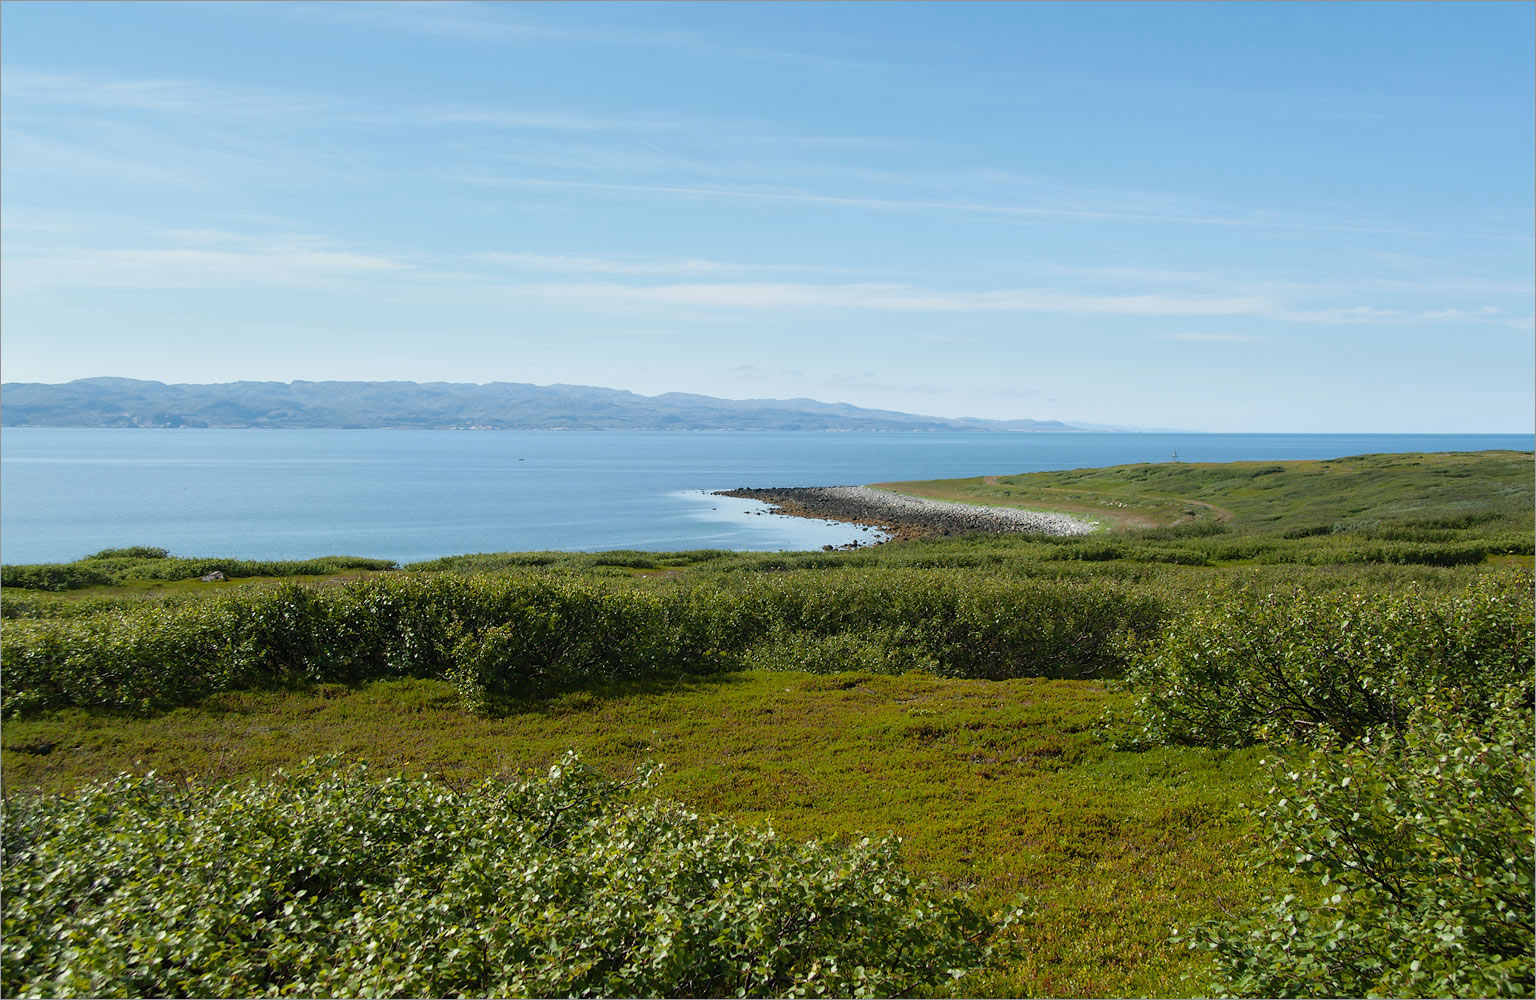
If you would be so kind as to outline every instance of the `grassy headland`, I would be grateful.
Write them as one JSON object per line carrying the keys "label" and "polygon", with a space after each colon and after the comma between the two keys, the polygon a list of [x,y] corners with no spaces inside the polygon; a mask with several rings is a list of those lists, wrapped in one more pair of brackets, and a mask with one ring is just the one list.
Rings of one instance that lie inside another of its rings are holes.
{"label": "grassy headland", "polygon": [[1316,533],[1371,529],[1394,523],[1425,529],[1467,527],[1472,521],[1528,528],[1532,503],[1533,457],[1527,452],[1487,452],[1473,453],[1412,453],[1354,456],[1331,460],[1211,463],[1174,462],[950,480],[879,483],[876,487],[912,495],[964,503],[1045,508],[1089,515],[1123,529],[1228,523],[1240,530],[1281,530],[1316,529]]}

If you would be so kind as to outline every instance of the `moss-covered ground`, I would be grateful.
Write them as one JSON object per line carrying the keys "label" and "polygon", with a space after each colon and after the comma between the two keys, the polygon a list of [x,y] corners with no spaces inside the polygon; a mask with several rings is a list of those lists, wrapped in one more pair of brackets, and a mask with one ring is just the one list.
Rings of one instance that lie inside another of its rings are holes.
{"label": "moss-covered ground", "polygon": [[428,772],[451,782],[546,766],[572,747],[593,765],[618,775],[647,759],[665,763],[662,791],[699,810],[775,827],[785,837],[833,839],[891,832],[902,836],[908,868],[936,884],[1000,909],[1021,893],[1032,899],[1035,913],[1010,935],[1000,967],[957,987],[965,995],[1024,996],[1167,995],[1190,989],[1179,981],[1192,960],[1167,940],[1169,927],[1251,907],[1262,888],[1241,861],[1248,831],[1238,804],[1260,794],[1256,750],[1229,752],[1196,749],[1116,750],[1100,731],[1097,720],[1123,697],[1092,683],[1036,680],[970,681],[929,677],[753,672],[570,693],[495,719],[470,715],[446,683],[416,680],[290,692],[238,693],[149,718],[71,711],[5,723],[3,760],[6,788],[63,791],[94,778],[152,770],[179,781],[259,776],[318,754],[336,754],[410,772]]}

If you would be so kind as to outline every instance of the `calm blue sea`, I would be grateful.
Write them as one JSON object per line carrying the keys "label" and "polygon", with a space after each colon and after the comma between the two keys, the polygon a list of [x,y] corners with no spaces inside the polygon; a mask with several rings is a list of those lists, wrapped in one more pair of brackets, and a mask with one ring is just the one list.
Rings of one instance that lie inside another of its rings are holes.
{"label": "calm blue sea", "polygon": [[607,432],[40,429],[7,428],[0,432],[0,557],[6,564],[70,560],[105,548],[139,544],[166,547],[176,554],[290,559],[336,554],[382,557],[405,562],[461,553],[533,550],[812,549],[853,540],[857,530],[810,520],[757,516],[758,503],[708,496],[707,491],[744,486],[836,485],[1027,472],[1178,459],[1199,462],[1328,458],[1374,452],[1534,449],[1532,435],[1313,435]]}

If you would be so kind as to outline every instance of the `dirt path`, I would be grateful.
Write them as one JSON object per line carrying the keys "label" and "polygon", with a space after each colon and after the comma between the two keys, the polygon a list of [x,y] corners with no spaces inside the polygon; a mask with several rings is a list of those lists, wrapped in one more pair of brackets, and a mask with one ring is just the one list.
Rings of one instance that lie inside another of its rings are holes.
{"label": "dirt path", "polygon": [[1205,508],[1212,511],[1216,514],[1216,520],[1221,523],[1229,522],[1234,519],[1234,514],[1229,510],[1207,502],[1170,497],[1166,499],[1174,500]]}

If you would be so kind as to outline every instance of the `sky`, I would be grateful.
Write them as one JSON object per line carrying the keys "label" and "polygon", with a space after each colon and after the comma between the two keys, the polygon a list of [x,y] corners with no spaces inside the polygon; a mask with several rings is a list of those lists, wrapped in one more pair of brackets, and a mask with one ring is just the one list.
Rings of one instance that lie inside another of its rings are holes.
{"label": "sky", "polygon": [[6,382],[117,376],[176,382],[313,379],[565,383],[746,398],[802,397],[935,415],[1047,419],[1223,432],[1529,432],[1534,429],[1533,3],[1033,4],[111,4],[7,2],[0,9],[0,369]]}

